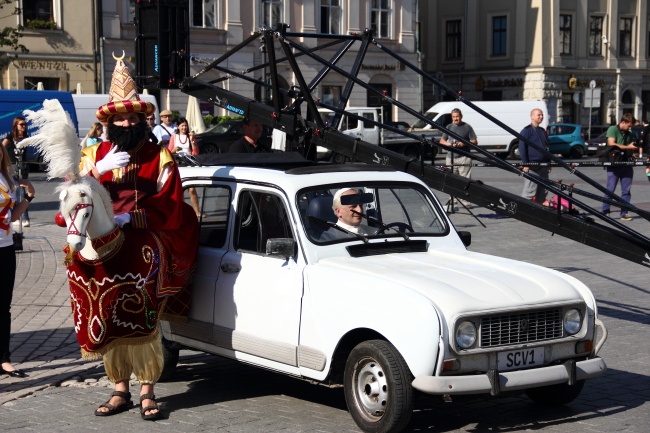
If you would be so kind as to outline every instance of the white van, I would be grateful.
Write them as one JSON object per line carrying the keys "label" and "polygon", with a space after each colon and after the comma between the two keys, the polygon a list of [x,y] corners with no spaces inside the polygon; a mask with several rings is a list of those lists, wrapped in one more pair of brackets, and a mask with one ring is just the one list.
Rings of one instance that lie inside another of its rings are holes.
{"label": "white van", "polygon": [[[478,145],[488,151],[513,158],[518,157],[518,139],[512,134],[497,125],[462,102],[456,101],[436,103],[424,115],[437,124],[445,127],[451,123],[451,111],[455,108],[460,109],[463,115],[463,121],[471,125],[477,136]],[[476,101],[472,103],[519,133],[526,125],[530,124],[530,112],[536,108],[541,109],[544,115],[544,120],[540,126],[546,128],[548,124],[548,114],[546,102],[537,100],[530,100],[526,101]],[[433,127],[423,121],[418,121],[412,127],[425,130]]]}
{"label": "white van", "polygon": [[[86,136],[93,124],[98,121],[96,115],[97,109],[109,101],[109,94],[72,94],[79,126],[79,136],[82,140]],[[146,94],[140,94],[139,96],[141,100],[152,103],[156,108],[155,113],[156,119],[156,123],[159,123],[159,112],[155,96]]]}

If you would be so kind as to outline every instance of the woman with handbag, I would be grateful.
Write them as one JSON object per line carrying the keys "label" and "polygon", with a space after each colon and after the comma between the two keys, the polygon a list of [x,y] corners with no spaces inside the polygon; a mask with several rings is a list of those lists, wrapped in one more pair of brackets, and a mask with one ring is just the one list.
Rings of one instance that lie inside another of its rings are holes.
{"label": "woman with handbag", "polygon": [[[11,163],[6,147],[2,146],[0,150],[0,261],[3,271],[0,280],[0,358],[1,368],[0,373],[21,379],[26,376],[25,372],[16,368],[11,364],[9,347],[11,320],[10,312],[16,271],[16,256],[11,227],[11,222],[16,221],[27,209],[35,194],[34,187],[28,179],[22,179],[17,183],[11,173]],[[18,202],[17,187],[23,187],[26,191],[26,197]]]}

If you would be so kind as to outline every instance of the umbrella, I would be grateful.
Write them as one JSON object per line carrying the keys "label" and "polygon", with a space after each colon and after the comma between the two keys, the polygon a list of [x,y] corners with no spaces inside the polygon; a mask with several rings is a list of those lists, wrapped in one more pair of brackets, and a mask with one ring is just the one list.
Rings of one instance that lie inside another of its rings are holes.
{"label": "umbrella", "polygon": [[44,86],[43,82],[38,81],[36,90],[44,90]]}
{"label": "umbrella", "polygon": [[76,94],[83,94],[83,90],[82,85],[79,81],[76,86]]}
{"label": "umbrella", "polygon": [[197,98],[193,96],[188,96],[188,101],[186,114],[186,118],[188,122],[190,131],[197,133],[205,132],[205,126],[200,108],[199,103]]}

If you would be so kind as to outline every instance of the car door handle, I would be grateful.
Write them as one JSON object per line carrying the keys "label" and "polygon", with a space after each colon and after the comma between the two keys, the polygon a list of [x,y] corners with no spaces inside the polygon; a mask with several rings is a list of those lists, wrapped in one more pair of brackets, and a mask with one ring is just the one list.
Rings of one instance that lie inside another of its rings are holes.
{"label": "car door handle", "polygon": [[240,267],[229,263],[225,263],[221,265],[221,270],[226,273],[236,273],[240,271],[241,269]]}

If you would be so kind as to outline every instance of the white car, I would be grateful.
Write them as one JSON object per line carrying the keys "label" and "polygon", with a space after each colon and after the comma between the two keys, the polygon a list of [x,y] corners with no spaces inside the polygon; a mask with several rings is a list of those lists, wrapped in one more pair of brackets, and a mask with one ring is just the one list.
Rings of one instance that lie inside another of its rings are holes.
{"label": "white car", "polygon": [[[315,382],[344,386],[348,409],[362,431],[397,432],[405,428],[411,417],[415,389],[434,395],[497,394],[508,391],[525,391],[532,400],[544,404],[565,404],[578,397],[585,380],[604,374],[606,363],[596,355],[606,337],[606,328],[597,318],[596,302],[589,288],[571,276],[539,266],[468,251],[469,235],[455,231],[436,197],[424,183],[411,175],[371,165],[320,165],[281,163],[283,154],[265,155],[265,167],[224,165],[180,168],[184,186],[196,188],[202,207],[200,249],[188,324],[162,323],[166,358],[165,377],[175,369],[180,346],[209,352]],[[332,195],[342,187],[358,189],[352,200],[363,204],[364,222],[374,234],[358,235],[332,228],[336,219],[332,210]]]}

